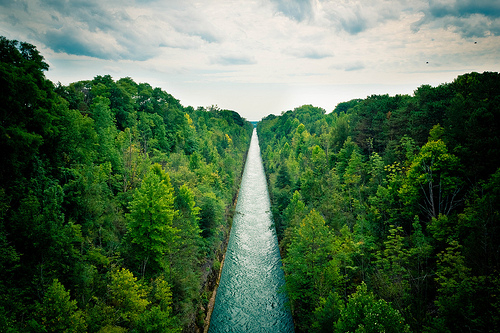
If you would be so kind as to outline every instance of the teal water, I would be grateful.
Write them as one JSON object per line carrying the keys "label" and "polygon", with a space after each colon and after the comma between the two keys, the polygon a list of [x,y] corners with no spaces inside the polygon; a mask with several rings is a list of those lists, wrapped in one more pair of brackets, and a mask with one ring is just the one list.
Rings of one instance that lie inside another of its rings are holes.
{"label": "teal water", "polygon": [[254,130],[244,171],[234,218],[219,286],[217,292],[209,329],[209,333],[230,332],[295,332],[291,315],[285,304],[287,300],[286,295],[280,291],[285,284],[275,229],[272,220],[268,190],[260,153],[256,131]]}

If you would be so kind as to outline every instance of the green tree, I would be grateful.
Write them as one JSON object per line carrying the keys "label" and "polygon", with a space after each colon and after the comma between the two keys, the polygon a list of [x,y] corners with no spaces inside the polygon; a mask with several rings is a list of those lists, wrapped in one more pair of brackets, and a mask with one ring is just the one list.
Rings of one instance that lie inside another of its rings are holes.
{"label": "green tree", "polygon": [[82,311],[78,309],[76,300],[70,300],[70,294],[58,280],[54,279],[52,283],[48,288],[43,298],[43,302],[37,306],[37,311],[36,316],[38,319],[39,329],[42,329],[46,332],[86,332],[86,325]]}
{"label": "green tree", "polygon": [[459,76],[448,86],[448,90],[454,95],[448,101],[448,107],[443,111],[446,116],[444,121],[440,122],[446,129],[446,141],[452,150],[467,167],[465,171],[468,178],[474,180],[486,179],[498,169],[498,157],[500,153],[499,137],[500,129],[500,110],[499,106],[500,96],[498,90],[494,88],[500,84],[500,74],[496,72],[490,72],[478,73],[474,72]]}
{"label": "green tree", "polygon": [[284,226],[284,230],[283,237],[280,243],[280,247],[285,251],[287,250],[289,245],[292,241],[295,233],[295,229],[299,227],[300,223],[305,217],[307,213],[306,207],[302,199],[301,195],[299,191],[295,191],[293,194],[289,204],[283,212],[283,217],[285,222]]}
{"label": "green tree", "polygon": [[284,189],[288,188],[289,189],[292,184],[290,175],[288,171],[288,168],[285,163],[284,165],[281,165],[278,171],[278,173],[275,185],[278,189]]}
{"label": "green tree", "polygon": [[147,299],[147,289],[141,285],[129,270],[123,268],[121,269],[114,269],[110,274],[110,280],[108,286],[108,299],[109,305],[114,309],[114,322],[111,324],[126,328],[134,328],[142,314],[150,303]]}
{"label": "green tree", "polygon": [[150,273],[153,274],[160,268],[165,269],[169,267],[165,255],[170,253],[179,230],[173,226],[173,220],[175,213],[173,188],[170,182],[170,177],[162,168],[159,164],[154,164],[143,180],[139,189],[134,193],[133,198],[130,204],[130,214],[128,214],[127,239],[131,241],[133,250],[140,261],[140,271],[143,277],[149,264],[151,266]]}
{"label": "green tree", "polygon": [[57,118],[56,107],[56,102],[53,91],[53,85],[50,81],[46,80],[43,72],[49,69],[43,58],[33,45],[15,40],[9,40],[0,35],[0,84],[2,88],[0,92],[0,116],[2,120],[0,126],[0,147],[3,161],[0,165],[0,181],[6,185],[12,180],[23,176],[32,169],[31,162],[42,147],[45,141],[45,137],[55,134],[56,129],[54,122]]}
{"label": "green tree", "polygon": [[316,145],[312,148],[312,154],[311,158],[312,166],[313,169],[315,174],[319,177],[325,174],[326,173],[328,164],[327,165],[326,155],[324,151],[320,146]]}
{"label": "green tree", "polygon": [[200,226],[202,231],[202,235],[205,239],[215,234],[220,222],[220,216],[222,213],[222,206],[220,201],[217,197],[214,192],[207,192],[209,193],[204,193],[200,201]]}
{"label": "green tree", "polygon": [[368,172],[371,177],[370,181],[372,186],[370,187],[374,188],[379,185],[382,185],[385,178],[384,166],[385,166],[383,161],[381,157],[378,153],[374,152],[373,152],[370,157],[368,164]]}
{"label": "green tree", "polygon": [[415,216],[413,224],[413,232],[409,239],[411,244],[408,250],[409,258],[409,272],[410,276],[408,280],[411,288],[410,304],[410,308],[403,310],[406,320],[412,327],[416,331],[421,331],[428,315],[427,310],[428,299],[427,295],[431,292],[433,284],[432,285],[431,276],[433,268],[433,247],[430,243],[430,237],[425,234],[418,216]]}
{"label": "green tree", "polygon": [[184,184],[178,189],[174,202],[176,213],[174,220],[173,226],[179,230],[177,234],[178,238],[172,249],[171,262],[171,282],[175,297],[176,313],[180,313],[182,318],[186,318],[188,314],[196,311],[197,300],[199,297],[200,284],[199,271],[199,263],[202,256],[201,250],[204,244],[199,225],[199,216],[200,208],[195,206],[195,200],[193,191]]}
{"label": "green tree", "polygon": [[315,332],[327,333],[332,332],[336,324],[340,317],[340,315],[344,308],[345,307],[344,302],[337,292],[333,291],[326,297],[320,297],[318,305],[315,309],[313,313],[315,319],[310,330],[310,331]]}
{"label": "green tree", "polygon": [[469,330],[475,324],[470,320],[476,316],[475,309],[471,306],[472,302],[464,300],[471,295],[471,287],[469,278],[470,270],[466,265],[461,250],[462,246],[454,239],[446,249],[437,255],[438,261],[437,266],[436,277],[438,297],[435,302],[439,310],[439,316],[434,322],[434,326],[442,329],[446,328],[451,331],[457,332]]}
{"label": "green tree", "polygon": [[99,159],[100,163],[108,161],[112,163],[113,169],[117,171],[122,169],[122,161],[120,160],[120,156],[115,145],[115,140],[118,133],[115,123],[116,121],[109,108],[110,102],[107,97],[97,96],[93,101],[91,108],[94,121],[95,129],[97,134],[99,146]]}
{"label": "green tree", "polygon": [[405,322],[403,316],[388,303],[382,299],[376,300],[375,295],[367,290],[367,285],[363,282],[357,289],[356,293],[350,296],[346,306],[341,312],[338,322],[336,323],[335,332],[388,332],[400,333],[401,332],[410,332],[410,328]]}
{"label": "green tree", "polygon": [[146,333],[163,332],[169,333],[181,332],[181,328],[178,323],[177,318],[172,315],[172,293],[169,284],[160,276],[154,280],[152,285],[153,289],[151,294],[152,296],[152,304],[151,308],[142,314],[137,325],[137,331]]}
{"label": "green tree", "polygon": [[[357,200],[354,202],[361,203],[363,199],[362,195],[364,188],[365,168],[365,164],[363,161],[363,156],[355,150],[354,150],[351,155],[343,176],[345,186],[347,190],[349,198],[357,197]],[[352,204],[355,206],[355,203]]]}
{"label": "green tree", "polygon": [[330,255],[331,251],[331,237],[329,229],[323,218],[317,211],[313,210],[302,220],[301,225],[296,228],[293,239],[289,246],[286,258],[283,259],[284,270],[286,275],[286,288],[291,302],[292,312],[300,320],[297,324],[299,330],[305,330],[312,325],[313,319],[309,314],[313,312],[317,305],[321,297],[326,298],[334,286],[339,284],[340,278],[339,267],[331,259]]}
{"label": "green tree", "polygon": [[384,243],[384,250],[378,250],[376,263],[378,270],[376,276],[378,291],[379,295],[386,300],[389,300],[395,303],[397,309],[401,310],[405,308],[407,304],[409,296],[409,281],[410,273],[408,269],[409,263],[409,252],[404,243],[403,228],[391,226],[387,239]]}
{"label": "green tree", "polygon": [[317,199],[323,197],[325,191],[325,187],[323,183],[322,178],[316,176],[312,169],[308,168],[301,173],[300,183],[301,189],[301,194],[306,204],[313,206]]}
{"label": "green tree", "polygon": [[428,219],[435,218],[440,214],[449,215],[461,202],[460,194],[464,183],[461,177],[461,171],[462,167],[460,162],[456,156],[448,152],[446,145],[441,139],[437,141],[430,141],[422,147],[420,152],[413,161],[407,173],[407,179],[403,184],[399,192],[402,197],[406,199],[407,204],[417,204]]}
{"label": "green tree", "polygon": [[330,131],[330,136],[329,140],[334,152],[338,152],[343,146],[349,135],[349,117],[345,113],[341,113],[338,117],[335,118],[335,123],[333,127]]}
{"label": "green tree", "polygon": [[310,136],[310,135],[306,128],[304,124],[300,123],[296,129],[292,139],[292,147],[294,148],[295,152],[295,156],[297,157],[302,153],[303,155],[306,151],[306,142]]}

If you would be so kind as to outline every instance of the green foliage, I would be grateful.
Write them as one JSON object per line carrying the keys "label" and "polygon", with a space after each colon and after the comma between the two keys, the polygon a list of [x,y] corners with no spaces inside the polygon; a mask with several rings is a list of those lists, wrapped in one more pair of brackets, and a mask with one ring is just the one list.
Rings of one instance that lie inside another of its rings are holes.
{"label": "green foliage", "polygon": [[332,332],[336,325],[345,306],[343,301],[339,295],[335,292],[330,292],[327,298],[320,297],[318,303],[318,307],[314,310],[313,314],[315,319],[311,327],[313,332]]}
{"label": "green foliage", "polygon": [[[338,263],[334,260],[330,260],[331,250],[330,245],[331,241],[331,237],[329,229],[325,224],[324,220],[314,209],[304,218],[294,233],[292,241],[288,247],[287,257],[283,259],[284,270],[287,275],[287,282],[286,286],[288,294],[292,307],[292,313],[298,316],[312,312],[318,303],[320,297],[326,298],[332,288],[339,285],[341,280]],[[299,326],[301,330],[311,325],[311,319]]]}
{"label": "green foliage", "polygon": [[[0,109],[0,149],[3,154],[0,170],[0,325],[7,331],[49,331],[48,320],[62,326],[57,330],[103,332],[186,330],[195,319],[202,300],[198,293],[205,280],[204,264],[213,262],[227,231],[252,126],[232,110],[184,107],[174,97],[158,88],[125,77],[116,81],[108,75],[56,87],[43,75],[48,66],[34,46],[0,37]],[[375,330],[392,317],[392,329],[422,331],[496,331],[500,330],[499,272],[500,150],[499,73],[463,74],[447,85],[418,87],[412,96],[374,96],[339,104],[333,113],[308,105],[264,118],[257,126],[272,202],[297,331]]]}
{"label": "green foliage", "polygon": [[203,251],[204,243],[199,225],[199,216],[200,208],[196,206],[194,194],[186,185],[182,185],[177,192],[174,202],[176,210],[173,226],[179,230],[177,241],[172,244],[171,259],[172,263],[171,265],[172,269],[171,274],[172,288],[175,293],[175,303],[176,309],[182,309],[180,313],[196,313],[196,306],[201,298],[197,291],[200,290],[200,274],[198,269],[201,259],[206,255]]}
{"label": "green foliage", "polygon": [[165,262],[164,254],[170,254],[173,244],[177,239],[176,234],[180,231],[173,226],[173,219],[175,214],[173,188],[171,184],[169,175],[163,170],[159,164],[154,164],[143,180],[140,188],[134,193],[133,198],[130,204],[130,213],[128,217],[129,223],[127,227],[127,238],[132,243],[132,247],[140,262],[140,271],[143,277],[147,270],[148,262],[151,261],[152,268],[153,272],[161,268],[166,268],[170,265]]}
{"label": "green foliage", "polygon": [[441,139],[437,141],[430,141],[422,147],[419,154],[414,159],[408,171],[407,180],[403,185],[400,191],[400,195],[406,199],[408,204],[414,203],[419,205],[425,215],[429,218],[435,218],[440,214],[449,215],[457,206],[461,199],[459,195],[464,183],[460,176],[462,167],[458,159],[455,155],[449,153],[445,144]]}
{"label": "green foliage", "polygon": [[284,230],[281,242],[280,243],[280,247],[284,250],[288,249],[289,244],[293,239],[296,230],[299,226],[301,221],[304,219],[307,214],[306,207],[302,199],[300,192],[295,191],[290,202],[283,212],[283,217],[286,222],[284,226]]}
{"label": "green foliage", "polygon": [[144,312],[140,319],[137,326],[137,331],[146,333],[163,332],[170,333],[181,332],[181,327],[177,326],[175,320],[168,316],[168,312],[162,311],[159,306],[153,306],[150,311]]}
{"label": "green foliage", "polygon": [[[340,311],[348,297],[365,280],[367,292],[391,305],[414,331],[494,331],[498,329],[498,302],[495,283],[500,265],[498,233],[500,204],[499,185],[499,110],[498,73],[471,73],[460,76],[451,83],[433,87],[426,85],[419,87],[412,96],[373,95],[365,99],[342,103],[330,114],[311,112],[313,108],[306,106],[265,118],[257,125],[264,165],[268,176],[273,213],[276,224],[297,331],[330,331],[340,317]],[[306,214],[313,210],[322,218],[329,234],[326,241],[318,241],[321,247],[329,249],[323,259],[307,254],[308,237],[298,234]],[[322,277],[322,269],[329,264],[341,273],[340,282],[329,284],[330,290],[325,291],[316,280]],[[346,330],[376,330],[374,324],[351,324]],[[344,311],[343,323],[357,314]]]}
{"label": "green foliage", "polygon": [[[0,326],[11,331],[45,331],[39,316],[56,316],[43,296],[54,292],[61,300],[58,306],[68,309],[66,320],[74,310],[90,332],[159,331],[179,331],[194,324],[201,301],[198,292],[206,282],[205,265],[213,261],[230,225],[230,210],[238,185],[253,126],[234,112],[226,110],[184,107],[171,95],[146,83],[137,83],[127,77],[115,81],[109,74],[89,80],[54,86],[43,74],[49,68],[34,46],[0,37],[0,63],[1,103],[0,146],[3,155],[0,174]],[[156,279],[163,275],[169,289],[162,302],[154,294]],[[210,237],[202,239],[199,225],[202,221],[209,224]],[[48,281],[60,282],[47,290]],[[72,291],[72,301],[62,285]],[[137,282],[134,276],[149,277]],[[75,326],[72,331],[86,331]]]}
{"label": "green foliage", "polygon": [[392,308],[390,304],[383,300],[376,300],[374,294],[368,291],[366,284],[362,283],[357,289],[356,293],[350,296],[346,306],[341,313],[334,332],[410,332],[410,327],[404,321],[404,319],[398,311]]}
{"label": "green foliage", "polygon": [[499,117],[500,111],[498,102],[500,98],[496,89],[500,81],[499,73],[490,72],[478,73],[473,72],[458,77],[448,86],[453,95],[444,113],[446,117],[442,123],[446,133],[445,137],[451,148],[460,158],[466,167],[466,175],[475,180],[484,180],[496,171],[498,167],[500,122]]}
{"label": "green foliage", "polygon": [[33,45],[21,42],[7,40],[3,35],[0,39],[0,76],[3,88],[0,97],[2,101],[0,113],[3,120],[0,128],[1,146],[6,163],[2,163],[1,175],[4,182],[4,177],[8,174],[20,175],[26,167],[25,160],[33,157],[44,142],[43,135],[52,132],[54,94],[46,94],[50,89],[50,83],[45,80],[43,71],[48,69],[48,65],[44,62],[42,57]]}
{"label": "green foliage", "polygon": [[81,310],[78,310],[77,304],[75,300],[70,300],[70,294],[58,280],[54,279],[52,284],[47,288],[42,303],[37,306],[38,309],[37,314],[39,329],[45,332],[86,332],[86,324]]}
{"label": "green foliage", "polygon": [[203,237],[207,238],[214,235],[218,226],[219,222],[219,218],[222,212],[222,208],[220,204],[217,199],[216,195],[212,192],[208,192],[201,197],[200,208],[200,225],[202,232]]}
{"label": "green foliage", "polygon": [[438,260],[437,265],[436,278],[438,295],[435,301],[439,314],[432,324],[432,329],[442,329],[443,326],[450,331],[459,332],[464,332],[473,327],[473,328],[483,331],[491,330],[499,327],[498,317],[495,309],[490,305],[496,302],[493,298],[491,293],[497,291],[497,287],[491,287],[491,277],[481,276],[472,276],[470,268],[466,266],[465,258],[462,254],[462,246],[454,240],[449,242],[448,247],[437,255]]}
{"label": "green foliage", "polygon": [[110,281],[108,285],[109,301],[114,310],[114,324],[124,327],[133,328],[137,323],[141,315],[149,304],[149,302],[146,298],[147,292],[144,287],[139,284],[137,280],[129,270],[123,268],[114,270],[111,272]]}
{"label": "green foliage", "polygon": [[409,296],[409,280],[410,276],[409,267],[409,253],[404,244],[404,238],[402,235],[402,227],[396,228],[392,225],[387,239],[384,243],[385,247],[383,250],[379,250],[375,257],[377,257],[376,264],[379,270],[374,276],[380,289],[377,290],[379,295],[384,299],[390,301],[396,305],[398,309],[405,309]]}

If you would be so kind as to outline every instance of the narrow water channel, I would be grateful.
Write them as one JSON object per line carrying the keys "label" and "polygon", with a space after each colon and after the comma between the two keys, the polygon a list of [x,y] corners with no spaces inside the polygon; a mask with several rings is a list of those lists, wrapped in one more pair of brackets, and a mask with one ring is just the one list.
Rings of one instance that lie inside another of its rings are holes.
{"label": "narrow water channel", "polygon": [[219,286],[217,291],[214,308],[210,322],[209,333],[230,332],[294,332],[292,317],[285,305],[287,299],[285,294],[280,291],[285,283],[275,229],[272,222],[266,179],[262,163],[256,130],[254,129],[240,188],[236,209]]}

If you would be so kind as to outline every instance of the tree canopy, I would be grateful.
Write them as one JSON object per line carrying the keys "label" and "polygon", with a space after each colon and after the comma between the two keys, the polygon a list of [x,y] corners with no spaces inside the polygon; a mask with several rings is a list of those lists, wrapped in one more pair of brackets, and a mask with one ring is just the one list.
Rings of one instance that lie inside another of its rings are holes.
{"label": "tree canopy", "polygon": [[330,114],[308,105],[262,119],[257,126],[265,169],[268,175],[273,214],[280,244],[292,312],[298,332],[407,331],[442,332],[495,331],[500,329],[498,310],[498,287],[500,206],[498,200],[500,161],[499,155],[500,116],[499,97],[500,74],[484,72],[461,75],[452,82],[434,87],[422,85],[412,95],[376,95],[341,103]]}
{"label": "tree canopy", "polygon": [[0,149],[3,155],[0,171],[0,327],[6,332],[158,332],[190,331],[203,324],[203,308],[206,308],[209,276],[218,275],[211,263],[222,257],[223,241],[227,238],[233,204],[253,126],[235,112],[214,107],[196,109],[183,106],[169,93],[145,83],[137,83],[129,77],[116,80],[108,75],[64,85],[54,84],[45,78],[47,65],[35,46],[0,37]]}

